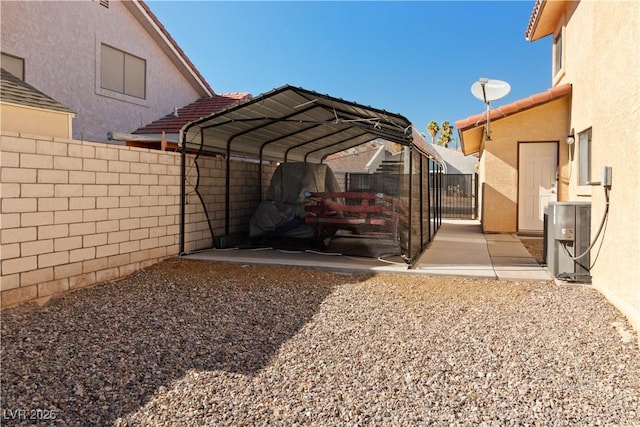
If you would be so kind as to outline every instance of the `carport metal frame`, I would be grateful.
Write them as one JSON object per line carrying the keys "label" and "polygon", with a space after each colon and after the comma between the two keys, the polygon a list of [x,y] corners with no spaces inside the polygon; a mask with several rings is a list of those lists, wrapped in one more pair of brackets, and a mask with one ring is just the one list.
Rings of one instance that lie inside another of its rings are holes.
{"label": "carport metal frame", "polygon": [[[433,188],[440,188],[429,184],[432,178],[439,182],[438,177],[442,172],[444,162],[436,150],[429,146],[422,134],[403,116],[297,87],[286,85],[232,107],[186,124],[180,131],[181,158],[180,254],[185,254],[186,154],[191,151],[196,153],[194,160],[197,176],[194,190],[200,199],[211,233],[212,243],[215,247],[215,234],[203,199],[198,189],[200,179],[198,159],[203,152],[211,152],[224,156],[226,161],[225,186],[225,234],[229,234],[230,198],[230,163],[233,158],[257,160],[259,164],[259,181],[262,189],[262,166],[265,161],[278,162],[296,161],[320,163],[329,155],[379,139],[396,143],[409,148],[409,231],[408,235],[409,261],[422,251],[433,237],[441,222],[439,194],[431,194]],[[420,241],[416,251],[412,250],[416,244],[412,240],[413,214],[414,161],[417,154],[418,158],[420,202],[422,207],[425,195],[429,198],[427,203],[428,230],[425,234],[424,208],[419,210]],[[428,170],[425,190],[422,179],[425,166]]]}

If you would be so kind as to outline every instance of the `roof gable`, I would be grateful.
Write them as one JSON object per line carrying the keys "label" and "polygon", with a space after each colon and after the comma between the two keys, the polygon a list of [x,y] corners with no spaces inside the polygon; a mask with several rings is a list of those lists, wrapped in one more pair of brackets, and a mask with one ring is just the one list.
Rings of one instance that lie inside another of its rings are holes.
{"label": "roof gable", "polygon": [[143,0],[133,0],[131,1],[122,1],[123,5],[130,11],[173,62],[181,71],[184,76],[195,86],[199,87],[202,94],[208,96],[214,95],[214,91],[177,43]]}

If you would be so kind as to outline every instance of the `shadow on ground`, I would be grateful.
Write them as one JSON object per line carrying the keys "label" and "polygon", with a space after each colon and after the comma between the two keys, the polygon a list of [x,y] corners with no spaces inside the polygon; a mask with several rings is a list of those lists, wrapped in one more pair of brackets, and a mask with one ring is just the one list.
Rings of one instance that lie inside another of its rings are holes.
{"label": "shadow on ground", "polygon": [[[171,260],[138,272],[124,280],[70,293],[41,307],[25,306],[4,310],[2,314],[1,387],[3,411],[45,409],[54,411],[59,419],[70,425],[105,425],[145,404],[160,386],[166,386],[190,370],[220,370],[251,375],[267,365],[279,347],[310,320],[328,294],[338,285],[364,280],[365,276],[338,275],[315,271],[292,269],[264,269],[260,267],[179,260]],[[301,274],[313,276],[314,286],[301,286],[299,279]]]}

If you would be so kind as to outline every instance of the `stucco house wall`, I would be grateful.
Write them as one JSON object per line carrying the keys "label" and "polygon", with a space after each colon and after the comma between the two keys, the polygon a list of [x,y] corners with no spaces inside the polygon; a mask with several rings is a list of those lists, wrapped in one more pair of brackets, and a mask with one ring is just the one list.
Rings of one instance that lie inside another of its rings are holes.
{"label": "stucco house wall", "polygon": [[[630,318],[636,329],[640,329],[640,202],[640,71],[640,2],[634,1],[602,2],[596,1],[581,1],[568,10],[560,19],[556,32],[563,31],[563,68],[554,78],[554,84],[573,83],[573,101],[571,105],[571,126],[575,131],[577,141],[579,132],[592,128],[592,179],[599,182],[601,166],[612,166],[612,183],[608,216],[604,236],[592,252],[592,259],[597,258],[591,271],[593,284]],[[568,199],[592,201],[591,231],[593,239],[606,209],[604,190],[598,186],[578,186],[578,174],[574,173],[570,180]],[[576,144],[572,170],[577,171],[579,167],[579,155]]]}
{"label": "stucco house wall", "polygon": [[[41,90],[78,113],[73,123],[73,139],[105,142],[109,131],[128,133],[171,112],[173,108],[188,104],[207,94],[205,89],[195,84],[186,77],[184,67],[177,66],[165,51],[168,45],[161,46],[154,37],[158,38],[158,31],[149,31],[141,24],[139,8],[135,2],[110,1],[107,8],[96,1],[61,2],[45,1],[0,1],[2,52],[24,59],[25,81]],[[100,49],[103,43],[146,60],[146,98],[142,99],[100,89]]]}
{"label": "stucco house wall", "polygon": [[569,172],[567,167],[568,149],[564,142],[569,124],[568,116],[570,97],[564,97],[491,123],[491,140],[482,142],[484,147],[480,158],[479,177],[481,184],[481,221],[484,232],[497,233],[514,233],[518,231],[518,147],[520,143],[543,142],[557,142],[559,147],[558,157],[559,167],[558,198],[566,197],[568,190],[567,181]]}

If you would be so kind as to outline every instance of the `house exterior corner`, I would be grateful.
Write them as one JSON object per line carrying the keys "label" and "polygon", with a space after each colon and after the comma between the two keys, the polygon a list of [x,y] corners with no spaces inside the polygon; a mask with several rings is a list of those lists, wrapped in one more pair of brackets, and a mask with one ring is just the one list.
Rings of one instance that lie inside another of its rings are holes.
{"label": "house exterior corner", "polygon": [[[567,163],[569,174],[567,175],[568,193],[564,200],[591,203],[590,233],[592,242],[590,273],[593,286],[602,292],[630,321],[636,330],[640,332],[640,222],[638,218],[640,210],[640,103],[640,2],[634,1],[600,2],[599,1],[553,2],[554,8],[543,9],[540,16],[532,16],[527,37],[531,42],[547,36],[553,37],[552,79],[555,88],[566,83],[573,86],[569,126],[576,142],[569,147],[571,155]],[[602,171],[605,166],[611,168],[612,178],[610,187],[602,185]]]}

